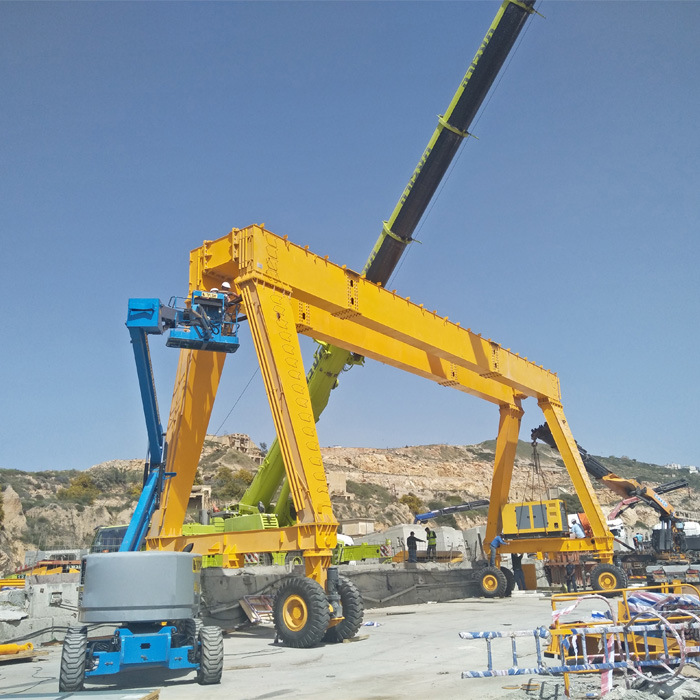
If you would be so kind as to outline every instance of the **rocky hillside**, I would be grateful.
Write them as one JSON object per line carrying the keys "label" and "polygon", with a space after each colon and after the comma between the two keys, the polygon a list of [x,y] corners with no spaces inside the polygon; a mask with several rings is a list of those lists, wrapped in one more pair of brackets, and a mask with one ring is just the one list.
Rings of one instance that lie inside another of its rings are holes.
{"label": "rocky hillside", "polygon": [[[386,449],[333,447],[322,449],[337,519],[365,517],[375,520],[375,529],[380,530],[395,524],[412,521],[412,512],[432,509],[489,496],[495,444],[491,441],[475,445],[460,446],[434,445]],[[9,571],[22,562],[26,550],[88,546],[97,526],[127,523],[140,492],[143,463],[139,460],[106,462],[84,471],[23,472],[16,470],[0,470],[0,488],[3,492],[2,527],[0,531],[0,571]],[[220,506],[237,501],[257,471],[256,459],[231,447],[227,436],[207,438],[196,481],[211,486],[213,503]],[[546,447],[539,446],[540,472],[534,473],[531,446],[522,442],[518,448],[511,492],[512,500],[534,500],[546,496],[545,489],[558,489],[571,512],[580,507],[559,456]],[[608,467],[624,476],[635,476],[653,485],[687,474],[624,458],[601,459]],[[485,509],[446,517],[437,523],[465,528],[485,522]],[[691,509],[700,477],[690,475],[693,491],[683,490],[669,495],[676,508]],[[650,526],[656,519],[649,509],[639,507],[627,512],[626,519],[633,529]],[[619,500],[604,487],[595,486],[604,509],[608,510]]]}

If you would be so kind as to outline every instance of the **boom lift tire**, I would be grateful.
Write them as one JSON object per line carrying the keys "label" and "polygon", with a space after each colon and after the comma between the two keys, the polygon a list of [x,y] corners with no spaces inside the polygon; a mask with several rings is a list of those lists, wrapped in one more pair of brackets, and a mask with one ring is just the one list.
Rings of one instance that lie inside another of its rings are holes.
{"label": "boom lift tire", "polygon": [[606,592],[613,590],[627,587],[628,583],[627,577],[623,570],[613,564],[602,563],[595,566],[592,570],[590,575],[592,588],[597,591]]}
{"label": "boom lift tire", "polygon": [[323,642],[339,643],[346,639],[350,639],[355,636],[361,625],[363,620],[364,610],[364,604],[360,593],[354,583],[345,577],[339,576],[338,581],[338,592],[340,596],[343,614],[344,619],[335,626],[328,628],[323,638]]}
{"label": "boom lift tire", "polygon": [[59,676],[59,692],[74,692],[82,690],[84,682],[87,657],[87,627],[80,628],[70,628],[64,639]]}
{"label": "boom lift tire", "polygon": [[506,597],[510,597],[515,587],[515,579],[514,574],[509,568],[505,567],[500,567],[500,571],[505,575],[507,584],[506,589],[504,596]]}
{"label": "boom lift tire", "polygon": [[273,618],[278,637],[288,646],[295,648],[309,648],[319,645],[328,629],[330,614],[328,599],[321,585],[312,579],[300,577],[290,577],[284,580],[275,597],[273,605]]}
{"label": "boom lift tire", "polygon": [[181,620],[177,623],[178,630],[186,639],[185,645],[194,647],[188,654],[188,658],[192,663],[196,660],[198,652],[198,644],[200,632],[203,626],[202,620],[199,618],[191,618],[187,619]]}
{"label": "boom lift tire", "polygon": [[480,590],[483,596],[488,598],[505,597],[508,584],[506,577],[502,570],[496,567],[488,566],[481,570],[479,577]]}
{"label": "boom lift tire", "polygon": [[200,651],[199,652],[199,667],[197,670],[197,680],[200,685],[205,685],[218,684],[221,679],[223,668],[223,660],[224,656],[223,645],[223,634],[221,628],[214,626],[203,626],[199,632]]}

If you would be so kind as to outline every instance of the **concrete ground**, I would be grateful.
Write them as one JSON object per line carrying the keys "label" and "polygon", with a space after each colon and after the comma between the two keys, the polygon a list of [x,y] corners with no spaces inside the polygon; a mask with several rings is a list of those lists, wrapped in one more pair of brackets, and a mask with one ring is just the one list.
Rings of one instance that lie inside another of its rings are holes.
{"label": "concrete ground", "polygon": [[[533,629],[550,623],[551,607],[549,599],[532,592],[515,592],[512,598],[493,600],[474,598],[449,602],[367,610],[357,641],[302,650],[274,644],[274,630],[268,626],[249,627],[226,635],[224,673],[221,685],[203,687],[196,684],[193,673],[174,678],[159,671],[123,673],[116,681],[86,684],[86,691],[98,691],[102,698],[106,690],[123,689],[130,698],[143,697],[133,692],[139,688],[160,688],[161,700],[194,698],[262,700],[266,698],[338,698],[342,700],[386,700],[421,697],[440,698],[472,697],[485,700],[499,698],[563,698],[562,679],[533,676],[529,690],[521,689],[529,681],[527,676],[478,679],[461,679],[461,671],[486,669],[486,648],[484,640],[464,641],[457,634],[462,631]],[[45,659],[34,662],[0,664],[0,698],[38,694],[45,698],[59,698],[58,679],[61,647],[53,647]],[[496,667],[506,667],[511,665],[510,639],[494,641]],[[535,664],[534,642],[523,642],[520,666]],[[580,697],[596,697],[589,683]],[[79,694],[87,700],[91,692]]]}

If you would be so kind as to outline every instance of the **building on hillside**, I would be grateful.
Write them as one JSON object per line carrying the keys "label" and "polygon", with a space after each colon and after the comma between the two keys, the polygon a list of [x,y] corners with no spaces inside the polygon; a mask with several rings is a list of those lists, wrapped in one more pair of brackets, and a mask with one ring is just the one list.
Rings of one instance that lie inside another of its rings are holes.
{"label": "building on hillside", "polygon": [[343,496],[347,495],[347,478],[344,472],[329,472],[326,474],[328,485],[330,495],[341,495]]}
{"label": "building on hillside", "polygon": [[263,461],[264,457],[260,449],[251,439],[247,434],[230,434],[223,437],[228,440],[228,445],[232,448],[250,457],[256,464],[260,465]]}

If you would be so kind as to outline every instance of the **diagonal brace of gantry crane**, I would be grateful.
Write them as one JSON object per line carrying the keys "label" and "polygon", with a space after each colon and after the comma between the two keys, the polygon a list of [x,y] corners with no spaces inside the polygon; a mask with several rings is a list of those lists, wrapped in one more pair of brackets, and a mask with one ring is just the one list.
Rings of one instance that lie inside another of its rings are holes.
{"label": "diagonal brace of gantry crane", "polygon": [[498,405],[500,416],[487,536],[499,530],[501,509],[508,499],[524,398],[534,398],[541,408],[590,523],[594,536],[582,540],[556,537],[514,540],[506,550],[552,552],[593,550],[602,562],[612,560],[612,539],[562,408],[558,376],[494,342],[369,280],[361,274],[335,264],[255,225],[207,243],[190,254],[190,288],[207,289],[226,279],[243,298],[243,308],[249,322],[278,437],[298,523],[272,532],[256,531],[184,538],[179,535],[225,357],[193,349],[182,351],[167,440],[170,447],[166,469],[174,475],[166,485],[161,508],[152,520],[148,548],[176,548],[193,541],[196,552],[224,551],[235,559],[247,552],[305,549],[306,573],[323,585],[330,549],[335,545],[337,525],[332,509],[297,335],[303,334],[427,378]]}

